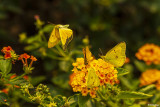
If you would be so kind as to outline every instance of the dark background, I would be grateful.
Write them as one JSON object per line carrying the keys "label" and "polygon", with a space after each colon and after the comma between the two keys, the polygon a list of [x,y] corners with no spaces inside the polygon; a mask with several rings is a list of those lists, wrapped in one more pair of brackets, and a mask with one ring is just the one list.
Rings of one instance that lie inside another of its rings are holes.
{"label": "dark background", "polygon": [[137,1],[133,0],[76,0],[34,0],[36,1],[28,0],[0,0],[0,41],[1,39],[0,46],[2,47],[7,45],[11,45],[19,50],[20,45],[18,45],[18,35],[22,32],[26,32],[28,36],[34,35],[36,31],[34,24],[35,20],[34,19],[34,15],[39,15],[41,19],[47,23],[48,21],[57,24],[70,24],[70,28],[73,29],[75,37],[80,36],[85,37],[83,36],[89,35],[89,38],[94,49],[101,48],[106,48],[113,44],[115,46],[116,42],[125,41],[127,42],[127,48],[134,52],[136,47],[147,42],[154,42],[159,44],[159,39],[160,29],[159,25],[160,23],[159,19],[160,15],[160,10],[159,6],[160,2],[159,0],[146,1],[146,0]]}

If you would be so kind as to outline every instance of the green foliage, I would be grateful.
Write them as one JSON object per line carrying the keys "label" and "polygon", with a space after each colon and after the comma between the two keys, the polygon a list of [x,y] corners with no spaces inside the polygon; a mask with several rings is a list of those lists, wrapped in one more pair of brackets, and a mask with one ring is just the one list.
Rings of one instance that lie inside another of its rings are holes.
{"label": "green foliage", "polygon": [[118,72],[118,76],[122,76],[128,74],[130,72],[126,69],[120,68],[116,68],[116,69]]}
{"label": "green foliage", "polygon": [[134,62],[136,66],[139,71],[144,72],[148,67],[146,64],[137,60],[134,61]]}
{"label": "green foliage", "polygon": [[89,96],[83,96],[80,94],[79,93],[78,99],[78,103],[79,107],[86,107],[86,104],[90,98]]}
{"label": "green foliage", "polygon": [[69,97],[68,99],[68,103],[70,106],[71,107],[76,107],[78,104],[78,98],[79,94],[75,94],[75,95]]}
{"label": "green foliage", "polygon": [[29,82],[25,79],[21,77],[23,75],[20,76],[15,78],[9,81],[10,84],[15,85],[19,85],[28,84]]}
{"label": "green foliage", "polygon": [[140,89],[139,92],[141,92],[145,93],[149,92],[155,88],[155,86],[156,85],[152,84],[150,85],[149,85],[145,87]]}
{"label": "green foliage", "polygon": [[58,77],[58,75],[52,79],[52,82],[58,86],[65,89],[70,89],[70,87],[68,83],[69,83],[69,77],[68,79],[69,75],[70,74],[64,74],[60,75]]}
{"label": "green foliage", "polygon": [[153,97],[151,102],[153,103],[157,103],[158,102],[159,104],[160,98],[160,93],[158,93],[160,92],[156,93]]}
{"label": "green foliage", "polygon": [[12,62],[9,58],[8,60],[1,59],[0,62],[0,68],[2,76],[6,76],[11,70],[12,68]]}
{"label": "green foliage", "polygon": [[61,107],[65,105],[66,101],[66,97],[64,97],[60,95],[54,97],[54,102],[56,102],[57,107]]}
{"label": "green foliage", "polygon": [[125,91],[121,91],[117,96],[118,99],[142,99],[152,97],[152,95],[141,93],[143,92],[133,92]]}
{"label": "green foliage", "polygon": [[65,71],[65,72],[69,71],[69,70],[71,66],[71,62],[69,61],[60,61],[59,64],[60,70]]}
{"label": "green foliage", "polygon": [[119,78],[121,82],[125,87],[129,89],[133,89],[133,85],[131,83],[128,79],[124,77],[121,77]]}
{"label": "green foliage", "polygon": [[0,103],[4,104],[9,106],[8,97],[5,93],[0,93]]}
{"label": "green foliage", "polygon": [[33,78],[31,78],[31,84],[36,85],[45,80],[47,78],[44,76],[37,76]]}

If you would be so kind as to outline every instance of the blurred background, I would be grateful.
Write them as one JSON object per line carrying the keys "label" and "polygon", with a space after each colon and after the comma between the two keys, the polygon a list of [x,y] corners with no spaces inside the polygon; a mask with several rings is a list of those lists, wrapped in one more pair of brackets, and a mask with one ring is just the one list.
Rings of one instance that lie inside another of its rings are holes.
{"label": "blurred background", "polygon": [[[25,52],[29,54],[34,54],[38,59],[35,65],[35,70],[32,76],[36,76],[35,79],[36,81],[39,74],[40,81],[35,84],[42,82],[46,84],[54,84],[55,86],[59,84],[53,80],[48,77],[54,78],[56,74],[57,75],[56,71],[59,70],[58,62],[45,57],[45,58],[39,55],[32,50],[28,50],[25,48],[28,44],[21,43],[19,40],[19,34],[25,32],[28,37],[33,37],[37,34],[38,30],[35,25],[35,15],[38,15],[42,21],[46,24],[49,22],[56,24],[69,24],[74,33],[73,41],[69,44],[71,47],[75,47],[81,44],[83,39],[88,36],[90,43],[92,52],[97,58],[100,53],[99,48],[101,49],[103,54],[104,54],[110,49],[118,43],[122,41],[125,41],[127,45],[127,57],[134,58],[138,48],[146,43],[154,43],[160,45],[160,0],[137,0],[139,1],[131,0],[33,0],[0,0],[0,45],[1,49],[5,46],[11,46],[15,50],[17,54],[21,54]],[[19,66],[14,65],[13,72],[21,72],[22,64]],[[61,86],[62,90],[61,91],[67,90],[66,86]],[[48,41],[50,33],[44,35]],[[59,71],[62,72],[67,68],[63,68]],[[63,84],[63,80],[61,84]]]}
{"label": "blurred background", "polygon": [[131,50],[130,52],[134,51],[136,45],[143,44],[142,42],[155,42],[159,44],[160,30],[160,9],[159,4],[160,6],[160,1],[158,0],[147,1],[145,0],[138,1],[130,0],[70,0],[34,0],[36,1],[28,0],[23,1],[19,0],[0,0],[0,47],[8,45],[14,46],[16,48],[21,47],[18,43],[18,35],[23,32],[26,32],[30,36],[35,34],[36,30],[34,24],[35,20],[33,15],[38,15],[46,24],[48,21],[57,24],[70,24],[70,28],[74,30],[74,37],[82,37],[88,35],[93,48],[95,51],[99,48],[105,48],[113,44],[115,46],[116,42],[125,41],[127,42],[127,47]]}
{"label": "blurred background", "polygon": [[[70,28],[73,29],[75,38],[78,37],[82,38],[88,35],[90,40],[90,44],[92,45],[92,49],[97,51],[99,47],[103,49],[114,45],[118,42],[123,41],[127,43],[128,50],[130,50],[130,54],[134,54],[135,49],[139,45],[144,44],[144,42],[154,42],[159,44],[160,30],[160,1],[158,0],[147,1],[145,0],[138,1],[130,0],[70,0],[34,0],[36,1],[28,0],[23,1],[19,0],[0,0],[0,41],[1,39],[0,45],[1,47],[5,46],[10,45],[19,51],[22,49],[23,45],[19,45],[18,39],[19,39],[18,35],[23,32],[26,32],[28,36],[32,36],[36,33],[36,29],[34,23],[35,21],[34,16],[39,14],[40,19],[47,23],[48,21],[57,24],[70,24]],[[48,35],[45,36],[48,37]]]}

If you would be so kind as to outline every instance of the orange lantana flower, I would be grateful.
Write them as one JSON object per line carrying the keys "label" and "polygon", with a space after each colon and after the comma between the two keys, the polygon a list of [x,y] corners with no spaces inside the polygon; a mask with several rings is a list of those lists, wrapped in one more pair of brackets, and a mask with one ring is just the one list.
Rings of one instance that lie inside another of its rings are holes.
{"label": "orange lantana flower", "polygon": [[154,64],[160,64],[160,58],[159,60],[160,54],[160,47],[158,45],[152,44],[145,44],[145,45],[141,47],[138,51],[135,56],[140,60],[143,60],[147,65]]}
{"label": "orange lantana flower", "polygon": [[141,74],[140,81],[140,86],[143,86],[151,84],[155,84],[158,91],[159,89],[160,91],[160,71],[156,69],[149,69],[147,70]]}

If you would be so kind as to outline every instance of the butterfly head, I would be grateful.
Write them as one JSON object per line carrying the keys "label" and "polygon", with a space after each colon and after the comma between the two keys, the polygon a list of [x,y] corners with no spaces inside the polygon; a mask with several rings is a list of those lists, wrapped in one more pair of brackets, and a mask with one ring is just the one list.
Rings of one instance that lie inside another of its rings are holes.
{"label": "butterfly head", "polygon": [[70,26],[68,25],[63,25],[59,24],[55,26],[57,27],[55,28],[68,28]]}

